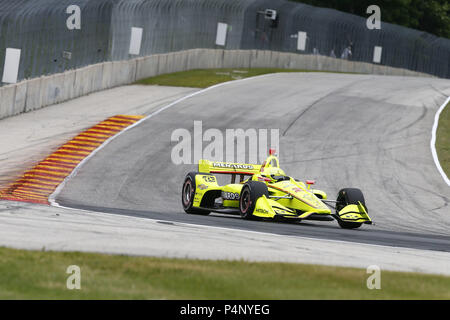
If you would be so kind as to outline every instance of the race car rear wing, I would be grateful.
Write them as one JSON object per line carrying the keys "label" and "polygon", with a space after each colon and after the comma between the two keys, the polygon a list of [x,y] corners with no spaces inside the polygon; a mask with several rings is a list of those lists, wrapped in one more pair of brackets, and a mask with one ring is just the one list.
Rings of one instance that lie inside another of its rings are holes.
{"label": "race car rear wing", "polygon": [[199,161],[198,167],[198,171],[202,173],[223,174],[241,175],[242,176],[250,175],[251,176],[261,171],[261,165],[247,164],[238,163],[218,162],[206,160],[203,159]]}

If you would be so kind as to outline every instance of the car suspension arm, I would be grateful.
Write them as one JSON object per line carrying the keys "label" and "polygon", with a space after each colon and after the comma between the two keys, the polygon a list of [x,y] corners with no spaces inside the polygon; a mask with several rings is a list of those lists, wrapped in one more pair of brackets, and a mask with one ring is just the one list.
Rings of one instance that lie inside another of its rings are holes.
{"label": "car suspension arm", "polygon": [[323,202],[330,207],[334,209],[337,207],[332,205],[332,204],[336,204],[338,202],[335,200],[325,200],[321,199],[322,203]]}
{"label": "car suspension arm", "polygon": [[278,200],[283,199],[293,199],[293,197],[288,195],[286,196],[269,196],[270,199]]}

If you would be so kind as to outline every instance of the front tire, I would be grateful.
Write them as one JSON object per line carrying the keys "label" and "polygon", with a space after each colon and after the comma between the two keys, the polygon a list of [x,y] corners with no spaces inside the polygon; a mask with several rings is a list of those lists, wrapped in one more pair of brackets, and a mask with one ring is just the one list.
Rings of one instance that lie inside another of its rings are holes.
{"label": "front tire", "polygon": [[240,212],[242,218],[247,220],[251,220],[257,218],[253,214],[256,204],[257,200],[264,195],[268,198],[269,194],[268,189],[266,184],[262,182],[254,181],[248,181],[243,187],[241,191],[239,204]]}
{"label": "front tire", "polygon": [[209,211],[200,209],[193,208],[193,204],[195,193],[196,184],[195,179],[197,172],[192,172],[188,173],[183,184],[182,193],[182,203],[184,211],[189,214],[204,215],[209,215],[210,213]]}
{"label": "front tire", "polygon": [[[363,206],[367,212],[367,208],[365,204],[365,200],[363,194],[361,190],[356,188],[345,188],[340,190],[338,194],[336,206],[336,214],[339,218],[339,212],[346,206],[352,204],[358,205],[359,201]],[[355,229],[360,227],[363,224],[358,222],[353,222],[343,221],[338,218],[337,220],[340,227],[344,229]]]}

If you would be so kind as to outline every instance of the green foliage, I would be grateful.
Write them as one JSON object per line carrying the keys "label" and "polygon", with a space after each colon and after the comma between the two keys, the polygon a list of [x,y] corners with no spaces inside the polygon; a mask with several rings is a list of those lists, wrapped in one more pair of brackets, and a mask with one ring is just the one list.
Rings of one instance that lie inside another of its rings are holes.
{"label": "green foliage", "polygon": [[442,37],[450,38],[450,4],[449,0],[360,0],[356,1],[352,0],[290,0],[290,1],[306,3],[314,6],[332,8],[337,10],[346,12],[364,17],[368,17],[366,11],[369,5],[378,5],[381,9],[382,21],[400,25],[428,32],[436,35]]}

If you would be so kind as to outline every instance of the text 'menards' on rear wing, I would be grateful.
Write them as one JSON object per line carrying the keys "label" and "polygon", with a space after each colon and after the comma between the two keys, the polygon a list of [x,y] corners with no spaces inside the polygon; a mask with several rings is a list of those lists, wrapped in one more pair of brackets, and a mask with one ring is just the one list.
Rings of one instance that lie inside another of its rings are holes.
{"label": "text 'menards' on rear wing", "polygon": [[253,175],[261,171],[261,165],[248,164],[236,163],[220,162],[205,160],[203,159],[199,161],[198,167],[198,171],[201,173],[224,174],[250,175]]}

